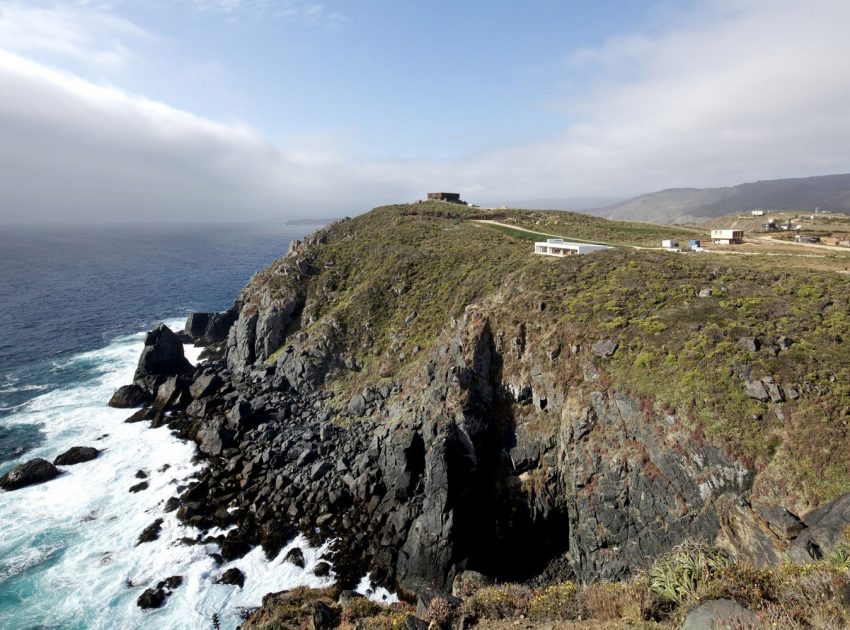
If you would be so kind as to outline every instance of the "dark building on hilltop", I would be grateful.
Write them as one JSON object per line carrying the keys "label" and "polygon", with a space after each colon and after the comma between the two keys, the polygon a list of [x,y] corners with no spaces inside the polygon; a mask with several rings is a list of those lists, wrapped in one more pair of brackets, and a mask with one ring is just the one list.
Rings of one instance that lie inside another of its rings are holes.
{"label": "dark building on hilltop", "polygon": [[465,203],[460,198],[460,193],[436,192],[432,193],[427,193],[427,199],[430,200],[440,201],[452,203],[456,203],[460,204]]}

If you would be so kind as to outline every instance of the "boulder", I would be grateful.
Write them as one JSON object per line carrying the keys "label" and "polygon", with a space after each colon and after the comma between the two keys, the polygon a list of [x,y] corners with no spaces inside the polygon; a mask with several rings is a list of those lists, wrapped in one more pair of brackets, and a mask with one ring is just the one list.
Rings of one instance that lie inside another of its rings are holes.
{"label": "boulder", "polygon": [[221,584],[236,585],[240,587],[244,586],[245,577],[243,573],[240,569],[233,567],[224,572],[218,579],[217,582]]}
{"label": "boulder", "polygon": [[253,413],[253,409],[251,403],[247,400],[240,398],[229,412],[227,417],[229,425],[235,429],[245,424],[251,417]]}
{"label": "boulder", "polygon": [[754,380],[756,379],[746,381],[745,388],[746,393],[749,397],[764,402],[766,402],[771,398],[764,384],[761,380]]}
{"label": "boulder", "polygon": [[137,600],[137,604],[140,608],[147,609],[153,609],[161,607],[173,590],[180,587],[183,582],[183,576],[171,576],[159,582],[155,588],[148,588],[141,594]]}
{"label": "boulder", "polygon": [[285,557],[285,561],[290,563],[301,568],[305,568],[305,561],[304,557],[303,552],[300,548],[295,547],[287,553]]}
{"label": "boulder", "polygon": [[348,413],[355,417],[361,417],[365,414],[366,408],[366,401],[362,394],[356,394],[350,401],[348,405]]}
{"label": "boulder", "polygon": [[829,503],[814,510],[806,515],[803,520],[805,527],[788,548],[788,555],[791,560],[798,562],[809,562],[823,557],[842,541],[846,529],[850,524],[850,492]]}
{"label": "boulder", "polygon": [[159,518],[143,530],[139,536],[136,544],[137,546],[144,543],[151,542],[158,539],[163,521],[163,519]]}
{"label": "boulder", "polygon": [[108,402],[108,405],[115,408],[132,408],[141,406],[151,400],[150,395],[141,386],[135,384],[124,385],[118,388],[114,393]]}
{"label": "boulder", "polygon": [[142,482],[135,484],[128,489],[129,493],[137,493],[141,491],[146,490],[149,486],[149,481],[142,481]]}
{"label": "boulder", "polygon": [[329,606],[323,602],[319,601],[313,604],[313,608],[311,620],[312,624],[312,630],[332,630],[339,624],[339,618],[337,612]]}
{"label": "boulder", "polygon": [[618,348],[618,344],[610,340],[606,339],[607,340],[599,340],[592,345],[591,350],[596,356],[603,358],[609,358],[614,355],[614,354]]}
{"label": "boulder", "polygon": [[791,539],[799,535],[805,526],[796,515],[792,513],[782,506],[769,505],[757,502],[752,502],[753,511],[762,519],[766,522],[767,526],[777,535],[783,538]]}
{"label": "boulder", "polygon": [[223,382],[221,378],[216,374],[205,374],[200,376],[193,382],[189,388],[189,392],[192,398],[196,400],[213,394],[222,386]]}
{"label": "boulder", "polygon": [[759,340],[755,337],[749,336],[744,336],[739,339],[738,342],[741,347],[750,352],[755,352],[759,350],[761,345]]}
{"label": "boulder", "polygon": [[160,323],[146,335],[145,345],[139,360],[134,379],[136,381],[143,380],[152,376],[170,376],[184,374],[190,372],[194,369],[192,365],[184,356],[183,345],[179,337],[164,324]]}
{"label": "boulder", "polygon": [[89,461],[95,459],[98,455],[100,451],[94,447],[75,446],[56,457],[54,461],[54,465],[68,466]]}
{"label": "boulder", "polygon": [[7,491],[16,490],[27,486],[45,482],[54,478],[60,474],[60,471],[52,464],[48,461],[41,458],[36,458],[25,463],[18,465],[0,478],[0,488]]}
{"label": "boulder", "polygon": [[456,597],[467,597],[472,595],[481,588],[492,583],[490,579],[478,572],[469,570],[465,570],[456,575],[452,583],[452,595]]}
{"label": "boulder", "polygon": [[759,617],[751,611],[732,600],[726,599],[715,599],[704,602],[689,612],[682,626],[682,630],[718,630],[722,628],[739,628],[743,630],[749,628],[755,628]]}
{"label": "boulder", "polygon": [[313,570],[314,575],[318,577],[325,577],[329,575],[331,570],[331,566],[328,562],[320,561],[315,566]]}
{"label": "boulder", "polygon": [[148,588],[141,594],[137,600],[137,605],[143,609],[153,609],[161,607],[165,601],[166,595],[165,591],[161,589]]}

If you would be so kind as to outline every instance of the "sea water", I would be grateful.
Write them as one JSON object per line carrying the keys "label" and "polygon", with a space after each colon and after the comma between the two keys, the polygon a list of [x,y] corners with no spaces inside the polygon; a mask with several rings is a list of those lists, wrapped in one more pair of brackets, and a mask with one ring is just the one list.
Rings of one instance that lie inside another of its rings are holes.
{"label": "sea water", "polygon": [[[326,549],[312,549],[299,537],[270,562],[258,547],[241,559],[218,566],[212,556],[217,546],[184,544],[183,539],[199,535],[162,509],[165,501],[198,474],[201,465],[193,461],[195,446],[172,436],[168,428],[150,429],[146,423],[123,423],[130,411],[109,408],[105,403],[118,386],[130,382],[143,345],[144,333],[163,317],[176,329],[190,310],[221,310],[228,307],[249,276],[286,251],[289,240],[300,235],[284,228],[187,228],[99,228],[8,230],[0,234],[0,473],[35,456],[51,460],[71,446],[94,446],[102,451],[96,460],[62,468],[62,475],[46,483],[0,494],[0,628],[211,628],[216,614],[222,628],[235,628],[244,610],[259,605],[264,594],[300,585],[319,586],[333,579],[313,576],[312,570]],[[172,575],[183,576],[183,583],[159,610],[143,611],[135,603],[143,590]],[[230,567],[239,567],[247,577],[243,588],[215,583],[218,577]],[[157,541],[136,545],[140,531],[160,517],[164,521]],[[288,549],[296,545],[305,552],[304,570],[283,561]],[[132,494],[128,488],[144,480],[149,488]],[[197,361],[197,349],[187,348],[189,360]]]}

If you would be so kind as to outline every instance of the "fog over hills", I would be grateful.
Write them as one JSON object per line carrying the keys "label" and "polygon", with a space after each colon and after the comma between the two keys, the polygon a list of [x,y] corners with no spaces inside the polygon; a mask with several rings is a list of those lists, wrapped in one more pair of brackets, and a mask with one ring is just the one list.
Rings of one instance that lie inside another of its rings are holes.
{"label": "fog over hills", "polygon": [[646,194],[612,205],[587,209],[591,213],[614,219],[624,219],[668,223],[684,222],[755,209],[800,210],[808,211],[817,208],[834,211],[850,211],[850,174],[831,175],[801,178],[792,178],[745,183],[734,186],[713,188],[674,188]]}

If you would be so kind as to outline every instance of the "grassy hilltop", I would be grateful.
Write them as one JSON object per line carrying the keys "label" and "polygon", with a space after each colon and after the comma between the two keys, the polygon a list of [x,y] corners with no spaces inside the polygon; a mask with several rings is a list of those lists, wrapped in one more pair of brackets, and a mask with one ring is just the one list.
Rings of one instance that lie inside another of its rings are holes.
{"label": "grassy hilltop", "polygon": [[[338,373],[329,385],[342,402],[365,384],[385,378],[402,379],[421,366],[427,350],[453,318],[459,317],[469,304],[481,304],[501,322],[525,325],[530,345],[542,354],[556,347],[585,346],[606,338],[620,345],[604,366],[605,375],[617,386],[682,419],[699,435],[752,463],[760,473],[757,491],[803,510],[850,490],[850,451],[846,448],[850,415],[850,319],[850,286],[845,275],[806,267],[806,258],[684,254],[620,247],[588,255],[556,259],[531,254],[530,235],[479,222],[492,219],[567,237],[644,247],[665,237],[686,238],[695,232],[647,224],[616,222],[572,213],[510,210],[495,211],[438,203],[385,206],[325,229],[311,261],[307,306],[293,328],[308,331],[328,327],[361,369]],[[744,382],[765,377],[785,388],[785,402],[760,401],[747,395]],[[273,294],[289,280],[272,268],[255,278],[254,284]],[[739,340],[754,336],[758,349]],[[559,376],[567,382],[578,375],[565,372]]]}

